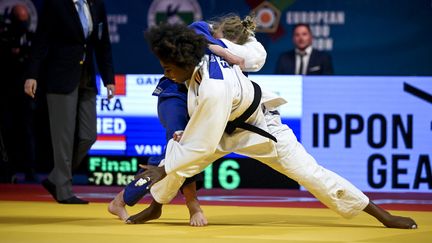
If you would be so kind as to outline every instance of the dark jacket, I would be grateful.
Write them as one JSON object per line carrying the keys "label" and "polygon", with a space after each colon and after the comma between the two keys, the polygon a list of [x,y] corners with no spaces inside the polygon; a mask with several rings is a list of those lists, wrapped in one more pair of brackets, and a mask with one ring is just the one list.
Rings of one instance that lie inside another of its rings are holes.
{"label": "dark jacket", "polygon": [[[332,62],[330,55],[325,52],[312,49],[311,55],[308,63],[306,75],[332,75],[334,74]],[[295,54],[295,50],[290,50],[292,51],[285,52],[280,55],[278,60],[276,66],[275,74],[290,74],[294,75],[296,69]]]}
{"label": "dark jacket", "polygon": [[[88,80],[86,85],[91,87],[96,88],[94,60],[93,56],[96,56],[96,62],[104,84],[114,84],[114,75],[106,12],[104,4],[102,0],[87,0],[92,18],[93,26],[93,31],[89,37],[85,39],[79,16],[72,0],[45,0],[40,17],[26,75],[26,78],[32,78],[43,83],[48,93],[68,93],[74,90],[80,82],[82,72],[84,71]],[[82,61],[85,55],[85,62]]]}

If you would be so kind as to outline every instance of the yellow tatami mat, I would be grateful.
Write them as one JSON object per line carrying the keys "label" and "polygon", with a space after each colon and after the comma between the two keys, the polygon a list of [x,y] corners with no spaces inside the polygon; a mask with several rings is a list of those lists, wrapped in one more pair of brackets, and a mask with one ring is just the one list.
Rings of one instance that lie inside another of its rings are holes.
{"label": "yellow tatami mat", "polygon": [[[92,203],[88,205],[63,205],[52,202],[28,202],[0,201],[0,242],[29,242],[54,242],[58,243],[67,242],[82,243],[86,242],[121,243],[147,243],[166,242],[185,243],[204,242],[243,243],[266,242],[389,242],[393,243],[404,242],[411,242],[420,243],[432,242],[432,212],[392,211],[403,216],[413,217],[419,225],[419,229],[413,230],[388,229],[383,227],[374,219],[364,213],[353,219],[347,220],[340,217],[328,209],[282,208],[223,206],[203,206],[204,211],[210,223],[207,227],[195,228],[188,225],[188,213],[185,205],[166,205],[160,219],[141,225],[127,225],[116,219],[106,211],[107,203]],[[140,204],[128,209],[133,215],[145,208],[147,204]]]}

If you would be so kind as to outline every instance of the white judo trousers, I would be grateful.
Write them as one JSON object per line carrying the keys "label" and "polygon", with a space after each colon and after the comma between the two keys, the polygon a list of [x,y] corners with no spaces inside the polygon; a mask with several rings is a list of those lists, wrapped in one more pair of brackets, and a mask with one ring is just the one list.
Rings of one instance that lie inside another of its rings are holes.
{"label": "white judo trousers", "polygon": [[[279,115],[271,111],[281,104],[282,99],[263,92],[260,108],[248,119],[247,123],[252,124],[268,132],[276,138],[276,142],[255,133],[246,130],[238,129],[231,135],[224,133],[226,123],[234,119],[244,112],[253,99],[253,88],[249,80],[242,75],[238,67],[232,68],[228,67],[216,57],[205,56],[201,65],[188,83],[188,108],[191,118],[180,141],[170,140],[167,146],[166,155],[160,166],[164,165],[167,173],[166,177],[152,186],[151,191],[152,196],[158,203],[167,204],[176,196],[186,177],[192,176],[200,172],[217,159],[231,152],[245,155],[260,161],[297,182],[304,187],[325,205],[345,218],[350,218],[360,213],[369,204],[369,198],[348,181],[331,171],[320,166],[311,155],[307,153],[288,126],[282,123]],[[220,80],[211,78],[212,64],[219,63],[224,79]],[[201,80],[196,81],[196,72],[200,72]]]}

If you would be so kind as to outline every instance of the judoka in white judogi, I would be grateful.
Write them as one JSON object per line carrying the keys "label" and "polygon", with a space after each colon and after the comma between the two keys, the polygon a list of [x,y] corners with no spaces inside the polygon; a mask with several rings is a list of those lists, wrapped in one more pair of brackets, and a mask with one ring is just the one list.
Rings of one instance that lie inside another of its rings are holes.
{"label": "judoka in white judogi", "polygon": [[318,165],[314,158],[308,154],[287,125],[282,124],[278,112],[272,112],[286,101],[282,98],[270,93],[264,92],[261,100],[260,107],[248,118],[246,122],[266,131],[276,138],[277,142],[256,133],[238,128],[230,135],[225,132],[226,124],[238,117],[247,109],[254,99],[254,90],[251,81],[243,75],[238,66],[232,67],[215,55],[205,55],[201,62],[196,68],[190,80],[187,81],[188,91],[188,109],[190,120],[179,143],[171,139],[168,143],[165,158],[161,163],[165,168],[167,176],[152,186],[151,193],[158,203],[167,204],[175,197],[185,178],[195,175],[206,168],[209,164],[228,153],[233,152],[251,157],[264,163],[281,173],[295,180],[327,206],[346,218],[351,218],[363,210],[369,203],[369,198],[349,182],[338,175]]}

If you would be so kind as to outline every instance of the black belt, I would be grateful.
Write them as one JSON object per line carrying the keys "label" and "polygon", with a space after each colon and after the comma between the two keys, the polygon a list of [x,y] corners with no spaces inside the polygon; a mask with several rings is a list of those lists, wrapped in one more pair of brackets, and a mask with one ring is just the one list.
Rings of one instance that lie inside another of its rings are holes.
{"label": "black belt", "polygon": [[277,143],[277,139],[272,135],[266,131],[262,129],[252,125],[245,122],[256,110],[258,107],[260,103],[262,94],[259,85],[254,82],[251,81],[253,85],[254,89],[254,98],[252,104],[246,109],[244,113],[232,121],[229,121],[226,126],[225,131],[227,134],[232,134],[236,128],[240,128],[259,134],[272,140]]}

